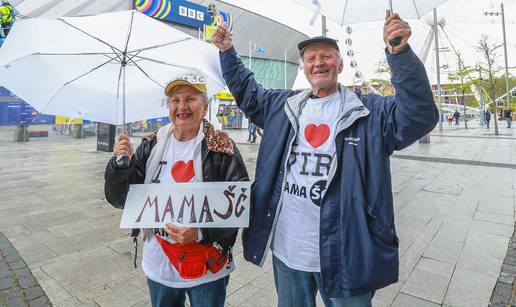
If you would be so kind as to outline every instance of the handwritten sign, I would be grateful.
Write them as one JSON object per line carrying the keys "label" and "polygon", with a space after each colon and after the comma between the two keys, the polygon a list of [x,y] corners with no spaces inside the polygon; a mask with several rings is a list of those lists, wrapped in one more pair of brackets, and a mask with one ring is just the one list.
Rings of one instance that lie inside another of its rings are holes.
{"label": "handwritten sign", "polygon": [[120,226],[120,228],[162,228],[167,223],[188,227],[214,228],[223,227],[247,227],[249,222],[250,200],[250,182],[196,182],[194,183],[168,184],[139,184],[131,185],[127,197]]}

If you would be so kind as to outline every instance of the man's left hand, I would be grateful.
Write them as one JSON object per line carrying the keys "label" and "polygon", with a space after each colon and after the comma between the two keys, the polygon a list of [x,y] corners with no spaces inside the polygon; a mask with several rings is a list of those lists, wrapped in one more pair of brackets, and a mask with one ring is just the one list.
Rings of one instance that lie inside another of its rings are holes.
{"label": "man's left hand", "polygon": [[165,232],[175,241],[178,243],[182,244],[187,243],[194,241],[198,239],[198,229],[196,228],[183,227],[177,226],[173,224],[166,224],[166,228],[164,228]]}
{"label": "man's left hand", "polygon": [[[412,33],[409,24],[401,19],[397,13],[396,13],[388,17],[387,16],[384,26],[384,40],[386,44],[387,48],[391,54],[400,52],[405,50],[408,44],[408,40]],[[389,44],[389,41],[397,37],[401,37],[401,43],[397,46],[394,47]]]}

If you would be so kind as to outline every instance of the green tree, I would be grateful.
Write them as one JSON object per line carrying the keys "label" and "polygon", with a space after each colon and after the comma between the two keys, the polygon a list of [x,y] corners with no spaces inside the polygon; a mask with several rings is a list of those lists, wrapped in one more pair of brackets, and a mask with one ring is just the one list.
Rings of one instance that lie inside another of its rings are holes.
{"label": "green tree", "polygon": [[495,130],[495,135],[498,135],[498,126],[497,117],[498,117],[496,101],[496,95],[495,90],[497,82],[496,74],[503,69],[495,64],[499,56],[497,53],[497,49],[503,46],[490,43],[487,36],[483,36],[479,42],[478,46],[476,48],[477,50],[484,58],[482,70],[487,73],[488,88],[488,92],[492,102],[493,107]]}
{"label": "green tree", "polygon": [[392,88],[392,84],[390,79],[391,73],[390,67],[388,64],[387,60],[384,59],[376,63],[375,74],[379,77],[375,78],[371,78],[369,81],[369,84],[374,87],[380,92],[382,92],[384,88],[388,86]]}
{"label": "green tree", "polygon": [[463,110],[463,115],[464,119],[465,129],[468,129],[467,116],[467,106],[465,98],[465,93],[470,91],[470,87],[473,82],[471,75],[477,69],[470,66],[465,65],[462,57],[460,53],[457,53],[458,66],[458,70],[448,74],[448,78],[450,82],[456,84],[453,84],[454,88],[458,90],[462,94]]}

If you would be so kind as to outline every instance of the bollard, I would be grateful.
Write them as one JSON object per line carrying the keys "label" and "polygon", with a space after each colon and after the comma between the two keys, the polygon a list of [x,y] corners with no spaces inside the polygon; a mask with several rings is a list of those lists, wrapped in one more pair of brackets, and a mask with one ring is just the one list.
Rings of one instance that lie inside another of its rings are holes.
{"label": "bollard", "polygon": [[82,124],[74,124],[73,127],[74,128],[72,134],[73,137],[76,138],[85,138],[84,129]]}
{"label": "bollard", "polygon": [[428,134],[419,139],[419,143],[422,144],[426,144],[430,143],[430,134]]}
{"label": "bollard", "polygon": [[18,126],[17,127],[14,137],[14,140],[18,142],[25,142],[29,141],[28,126],[23,124]]}

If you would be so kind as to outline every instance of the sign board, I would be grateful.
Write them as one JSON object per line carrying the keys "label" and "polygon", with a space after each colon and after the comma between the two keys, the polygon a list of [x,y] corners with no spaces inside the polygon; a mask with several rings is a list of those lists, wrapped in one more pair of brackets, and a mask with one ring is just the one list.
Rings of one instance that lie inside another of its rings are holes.
{"label": "sign board", "polygon": [[97,150],[100,151],[108,152],[112,152],[114,147],[116,130],[116,126],[104,123],[97,123]]}
{"label": "sign board", "polygon": [[134,5],[137,10],[149,16],[159,20],[163,20],[180,24],[191,27],[202,29],[204,25],[210,25],[215,27],[223,23],[227,25],[231,32],[233,31],[233,15],[224,11],[216,10],[211,5],[207,7],[200,4],[190,2],[186,0],[135,0]]}
{"label": "sign board", "polygon": [[84,120],[75,118],[73,119],[69,117],[63,116],[56,116],[55,119],[55,124],[67,125],[70,124],[83,124],[83,121]]}
{"label": "sign board", "polygon": [[137,10],[151,17],[158,19],[176,23],[195,28],[203,28],[204,24],[207,24],[211,22],[212,18],[208,12],[208,8],[202,5],[183,0],[176,0],[172,1],[168,0],[164,1],[158,0],[135,0],[135,6]]}
{"label": "sign board", "polygon": [[217,28],[217,26],[209,25],[204,25],[204,40],[207,42],[211,43],[212,41],[213,36],[216,32]]}
{"label": "sign board", "polygon": [[250,199],[250,182],[194,182],[192,183],[164,184],[135,184],[130,186],[123,213],[120,228],[162,228],[168,223],[186,227],[219,228],[224,227],[247,227],[249,223]]}
{"label": "sign board", "polygon": [[219,92],[214,95],[215,98],[221,100],[235,100],[231,93],[226,91],[221,91],[223,92]]}

